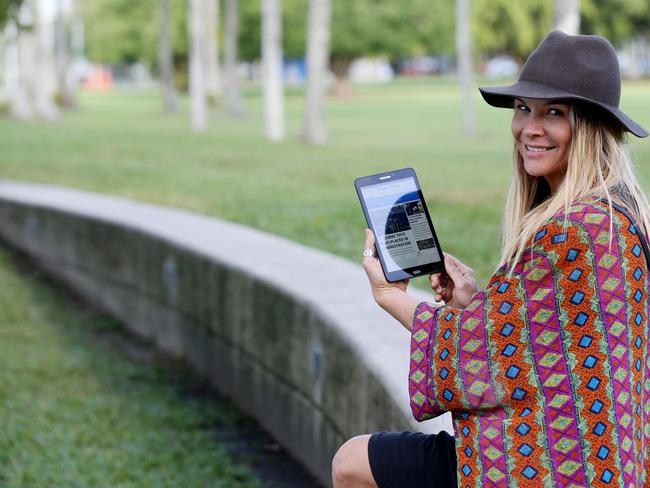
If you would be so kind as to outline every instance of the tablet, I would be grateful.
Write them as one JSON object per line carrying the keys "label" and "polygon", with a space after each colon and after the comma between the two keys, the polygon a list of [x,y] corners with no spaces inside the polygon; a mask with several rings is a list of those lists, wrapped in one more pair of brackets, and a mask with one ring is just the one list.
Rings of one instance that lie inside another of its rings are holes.
{"label": "tablet", "polygon": [[380,260],[387,281],[394,282],[444,270],[443,254],[433,227],[415,172],[411,167],[389,172],[359,178],[355,180],[355,187],[369,228],[374,232],[376,239],[376,251]]}

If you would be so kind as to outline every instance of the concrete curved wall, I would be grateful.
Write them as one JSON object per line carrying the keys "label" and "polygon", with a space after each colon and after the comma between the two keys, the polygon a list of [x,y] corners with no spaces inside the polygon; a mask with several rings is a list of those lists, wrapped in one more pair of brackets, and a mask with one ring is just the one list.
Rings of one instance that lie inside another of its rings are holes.
{"label": "concrete curved wall", "polygon": [[353,435],[381,430],[452,431],[448,415],[419,425],[410,415],[407,388],[409,334],[373,303],[362,268],[339,258],[257,230],[184,211],[97,194],[42,185],[0,181],[0,237],[10,245],[25,252],[89,300],[123,321],[132,331],[156,342],[161,349],[183,358],[211,380],[213,384],[259,421],[325,484],[330,485],[330,460],[340,444]]}

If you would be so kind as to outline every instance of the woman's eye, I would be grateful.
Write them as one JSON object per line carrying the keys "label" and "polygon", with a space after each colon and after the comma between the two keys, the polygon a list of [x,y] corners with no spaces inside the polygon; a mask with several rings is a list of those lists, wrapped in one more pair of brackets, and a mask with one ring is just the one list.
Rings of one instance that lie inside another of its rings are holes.
{"label": "woman's eye", "polygon": [[562,116],[564,112],[560,109],[556,108],[552,108],[548,110],[549,115],[551,115]]}
{"label": "woman's eye", "polygon": [[528,107],[526,105],[522,104],[517,104],[516,106],[515,104],[515,109],[519,111],[527,111],[528,109]]}

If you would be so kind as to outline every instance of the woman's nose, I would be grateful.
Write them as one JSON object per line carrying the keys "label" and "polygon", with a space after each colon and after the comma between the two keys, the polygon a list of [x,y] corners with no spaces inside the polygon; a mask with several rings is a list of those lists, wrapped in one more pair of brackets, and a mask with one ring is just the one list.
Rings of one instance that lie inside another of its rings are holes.
{"label": "woman's nose", "polygon": [[543,125],[541,119],[535,116],[531,116],[527,118],[527,119],[523,128],[524,135],[538,135],[543,134],[544,130]]}

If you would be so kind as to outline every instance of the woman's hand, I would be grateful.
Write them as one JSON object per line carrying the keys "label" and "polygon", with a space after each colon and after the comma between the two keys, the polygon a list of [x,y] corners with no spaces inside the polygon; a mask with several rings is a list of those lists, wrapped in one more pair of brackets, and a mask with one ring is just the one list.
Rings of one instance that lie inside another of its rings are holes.
{"label": "woman's hand", "polygon": [[432,274],[429,276],[431,287],[435,294],[435,299],[456,308],[465,308],[469,303],[472,296],[478,291],[478,287],[475,276],[474,271],[452,255],[444,253],[445,272]]}
{"label": "woman's hand", "polygon": [[374,234],[370,229],[366,229],[364,247],[364,251],[370,250],[374,251],[372,256],[364,256],[363,261],[363,265],[368,277],[371,287],[374,299],[382,308],[385,299],[393,293],[398,292],[405,292],[408,285],[408,280],[404,280],[391,283],[386,280],[379,259],[376,254],[375,249],[375,238]]}

